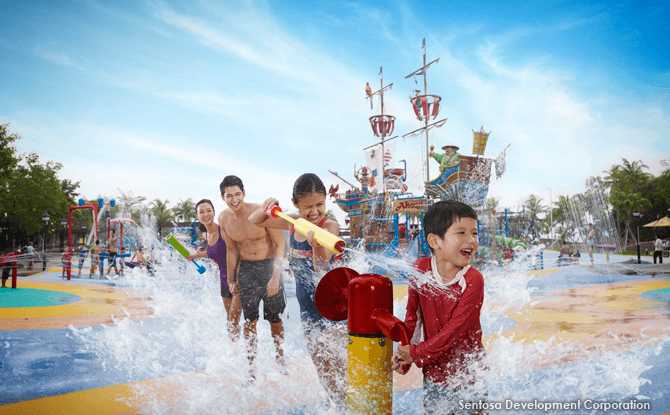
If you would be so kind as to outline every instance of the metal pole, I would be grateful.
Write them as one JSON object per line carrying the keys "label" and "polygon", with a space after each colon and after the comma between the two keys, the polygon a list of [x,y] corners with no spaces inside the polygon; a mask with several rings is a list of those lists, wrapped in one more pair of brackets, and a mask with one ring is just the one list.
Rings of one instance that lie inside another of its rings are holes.
{"label": "metal pole", "polygon": [[551,244],[552,247],[554,242],[553,225],[553,208],[552,193],[551,188],[547,188],[550,190],[550,233],[552,240],[552,246]]}
{"label": "metal pole", "polygon": [[384,138],[385,136],[385,125],[383,116],[384,114],[384,104],[383,100],[384,96],[383,91],[384,90],[383,83],[383,71],[382,73],[380,83],[381,119],[381,147],[382,151],[381,160],[381,192],[384,193],[384,180],[385,158]]}
{"label": "metal pole", "polygon": [[508,211],[506,207],[505,210],[505,237],[508,237]]}
{"label": "metal pole", "polygon": [[[427,154],[426,161],[426,181],[430,181],[429,168],[430,161],[429,151],[430,153],[429,144],[429,136],[427,127],[428,123],[428,114],[424,114],[424,118],[426,131],[425,130],[426,136],[426,156]],[[427,78],[426,71],[427,73],[426,66],[426,51],[427,47],[424,47],[423,62],[424,92],[424,96],[427,95],[427,81],[426,76]]]}
{"label": "metal pole", "polygon": [[42,258],[43,262],[43,271],[47,270],[46,269],[46,265],[47,261],[45,251],[45,244],[47,229],[48,224],[44,224],[44,230],[43,249],[43,254]]}
{"label": "metal pole", "polygon": [[639,231],[639,225],[637,225],[637,250],[638,264],[641,264],[640,244]]}

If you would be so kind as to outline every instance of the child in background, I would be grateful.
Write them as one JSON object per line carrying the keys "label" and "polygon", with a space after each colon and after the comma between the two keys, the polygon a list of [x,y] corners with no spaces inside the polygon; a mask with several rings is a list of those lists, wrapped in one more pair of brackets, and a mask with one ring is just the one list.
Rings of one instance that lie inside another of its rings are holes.
{"label": "child in background", "polygon": [[62,279],[65,279],[65,277],[67,273],[68,265],[70,265],[71,258],[74,251],[70,248],[66,248],[62,255],[61,260],[62,258]]}
{"label": "child in background", "polygon": [[[95,244],[91,250],[91,265],[89,277],[90,279],[95,273],[96,267],[100,264],[100,256],[102,249],[99,240],[95,240]],[[103,274],[102,267],[101,267],[101,278]]]}
{"label": "child in background", "polygon": [[2,276],[1,278],[2,288],[6,288],[6,282],[9,278],[11,269],[13,264],[8,261],[10,257],[6,254],[9,252],[4,252],[3,255],[0,255],[0,268],[2,268]]}
{"label": "child in background", "polygon": [[[424,408],[426,414],[476,413],[461,410],[459,401],[477,403],[480,399],[484,401],[486,394],[478,380],[485,356],[480,319],[480,313],[484,297],[484,280],[482,274],[469,265],[478,247],[477,213],[469,206],[457,201],[441,201],[430,207],[424,217],[424,234],[434,256],[418,259],[413,267],[420,272],[419,276],[411,276],[408,291],[407,311],[405,324],[411,337],[410,346],[399,346],[393,357],[393,369],[404,374],[402,366],[413,363],[422,368],[424,379]],[[425,338],[421,341],[421,329]]]}
{"label": "child in background", "polygon": [[121,248],[120,250],[119,259],[119,272],[118,276],[123,276],[124,274],[124,264],[125,252],[125,248]]}
{"label": "child in background", "polygon": [[[330,400],[343,412],[346,407],[346,321],[334,322],[327,319],[320,314],[314,301],[315,291],[320,278],[328,268],[333,259],[333,252],[317,243],[314,238],[314,232],[310,231],[306,236],[296,232],[292,224],[281,218],[271,218],[264,213],[279,203],[275,198],[269,198],[263,203],[262,208],[256,210],[249,217],[249,221],[260,227],[286,230],[290,230],[290,239],[289,264],[296,281],[296,295],[299,303],[301,321],[307,346],[321,383],[327,393]],[[294,219],[302,218],[326,230],[335,235],[339,235],[339,227],[337,223],[325,217],[326,189],[319,177],[314,174],[307,173],[300,176],[294,184],[292,200],[294,207],[298,209],[298,214],[287,214]]]}
{"label": "child in background", "polygon": [[86,255],[89,251],[90,250],[85,249],[85,245],[80,245],[79,250],[78,274],[80,278],[83,267]]}

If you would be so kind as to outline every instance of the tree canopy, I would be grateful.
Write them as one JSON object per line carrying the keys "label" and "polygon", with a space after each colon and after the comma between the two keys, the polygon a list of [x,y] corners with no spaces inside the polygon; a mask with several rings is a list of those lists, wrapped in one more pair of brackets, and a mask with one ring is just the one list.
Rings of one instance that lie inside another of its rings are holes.
{"label": "tree canopy", "polygon": [[36,153],[24,154],[19,154],[13,144],[21,138],[18,134],[8,134],[9,124],[2,124],[0,128],[0,196],[0,229],[1,233],[0,246],[4,249],[25,245],[31,237],[44,231],[42,217],[46,211],[50,217],[47,228],[47,232],[60,227],[61,218],[67,215],[69,206],[74,203],[79,182],[73,183],[67,179],[63,180],[59,179],[58,174],[62,167],[60,163],[50,161],[42,162]]}

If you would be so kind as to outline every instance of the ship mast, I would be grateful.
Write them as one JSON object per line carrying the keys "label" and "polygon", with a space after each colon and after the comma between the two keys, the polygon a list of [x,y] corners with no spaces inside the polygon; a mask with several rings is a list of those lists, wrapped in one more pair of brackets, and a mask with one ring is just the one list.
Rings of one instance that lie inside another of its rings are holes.
{"label": "ship mast", "polygon": [[414,98],[410,98],[415,109],[414,109],[418,119],[424,122],[424,126],[407,134],[403,135],[403,138],[410,135],[416,135],[416,133],[421,131],[425,132],[426,148],[426,181],[430,181],[429,168],[430,153],[429,144],[429,130],[433,128],[439,128],[445,123],[447,119],[440,120],[429,125],[429,121],[436,118],[439,112],[441,97],[434,95],[429,95],[427,89],[427,79],[426,74],[428,67],[434,63],[439,62],[439,58],[427,64],[426,63],[426,46],[424,37],[422,47],[424,51],[423,56],[423,66],[405,77],[407,79],[413,76],[423,75],[423,80],[424,86],[423,95],[419,95],[419,90]]}
{"label": "ship mast", "polygon": [[393,132],[395,117],[388,115],[384,115],[384,91],[392,88],[393,83],[385,86],[383,84],[383,67],[380,67],[379,75],[381,75],[380,82],[380,89],[370,94],[370,99],[376,95],[380,95],[381,106],[381,114],[369,118],[373,132],[377,137],[381,136],[381,142],[365,148],[365,150],[376,145],[381,144],[381,185],[382,193],[384,190],[384,158],[385,154],[384,143],[397,137],[393,137],[385,140],[385,137]]}

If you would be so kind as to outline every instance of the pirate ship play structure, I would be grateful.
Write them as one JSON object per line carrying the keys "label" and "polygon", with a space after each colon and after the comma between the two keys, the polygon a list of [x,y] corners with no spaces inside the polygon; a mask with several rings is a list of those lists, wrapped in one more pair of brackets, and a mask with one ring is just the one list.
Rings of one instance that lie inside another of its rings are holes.
{"label": "pirate ship play structure", "polygon": [[[403,168],[386,165],[393,159],[386,144],[399,136],[392,136],[395,126],[395,117],[384,112],[384,93],[392,88],[393,84],[384,85],[382,68],[380,68],[380,89],[373,93],[368,84],[365,97],[371,101],[379,97],[380,113],[369,118],[371,128],[375,137],[380,141],[362,150],[366,151],[367,166],[354,170],[354,176],[360,185],[354,185],[335,172],[330,172],[351,188],[342,193],[336,193],[340,186],[330,188],[330,195],[341,209],[347,213],[351,246],[362,247],[369,251],[381,252],[390,257],[400,256],[409,261],[423,255],[429,255],[429,249],[420,229],[424,213],[429,206],[439,200],[452,199],[463,201],[480,211],[484,206],[489,187],[489,182],[493,160],[483,157],[490,132],[485,132],[482,126],[479,131],[473,131],[473,156],[466,156],[458,153],[459,147],[450,144],[443,147],[444,154],[434,152],[434,146],[429,146],[429,132],[444,125],[448,119],[437,120],[442,108],[440,95],[428,94],[426,71],[432,65],[438,63],[439,58],[427,64],[424,39],[423,66],[405,78],[423,76],[423,95],[419,89],[410,100],[413,112],[423,126],[402,137],[425,137],[425,152],[423,156],[424,174],[424,193],[419,195],[408,192],[405,159],[398,163],[404,163]],[[440,164],[438,177],[430,180],[429,158],[435,159]]]}

